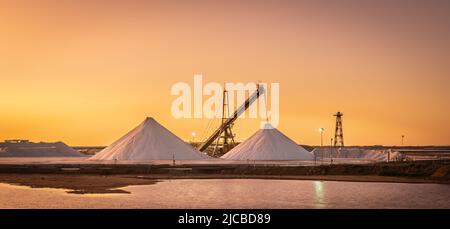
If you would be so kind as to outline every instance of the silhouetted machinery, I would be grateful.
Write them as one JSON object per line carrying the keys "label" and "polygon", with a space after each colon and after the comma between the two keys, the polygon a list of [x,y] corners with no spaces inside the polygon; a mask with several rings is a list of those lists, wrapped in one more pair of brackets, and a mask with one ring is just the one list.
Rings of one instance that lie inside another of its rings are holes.
{"label": "silhouetted machinery", "polygon": [[334,142],[334,146],[343,147],[344,147],[344,141],[343,132],[342,119],[343,113],[339,112],[338,112],[334,115],[336,118],[336,124]]}
{"label": "silhouetted machinery", "polygon": [[[222,118],[221,125],[215,130],[211,136],[207,138],[205,142],[200,146],[199,150],[202,152],[208,151],[211,156],[220,156],[224,154],[234,147],[235,143],[234,138],[232,131],[232,127],[237,118],[247,110],[261,95],[265,93],[265,90],[263,86],[258,84],[257,86],[257,90],[249,96],[246,100],[231,116],[227,117],[225,113],[227,110],[229,115],[228,98],[228,93],[225,89],[223,95],[223,103]],[[214,147],[211,151],[211,145],[212,147],[214,143]]]}

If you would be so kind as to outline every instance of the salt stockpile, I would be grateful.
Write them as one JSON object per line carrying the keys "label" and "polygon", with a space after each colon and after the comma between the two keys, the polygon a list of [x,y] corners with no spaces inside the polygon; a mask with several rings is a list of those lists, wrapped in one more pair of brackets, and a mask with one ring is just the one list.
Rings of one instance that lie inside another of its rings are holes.
{"label": "salt stockpile", "polygon": [[152,118],[146,118],[145,121],[109,146],[90,158],[90,160],[170,160],[174,159],[179,160],[198,160],[210,158],[203,154],[176,136],[157,122]]}
{"label": "salt stockpile", "polygon": [[292,140],[267,123],[264,128],[259,130],[252,136],[248,139],[240,144],[224,155],[220,158],[232,160],[313,160],[314,156],[309,152],[300,146]]}
{"label": "salt stockpile", "polygon": [[0,143],[0,157],[81,157],[85,155],[73,149],[62,142],[48,143],[42,142],[36,143],[25,140],[16,140],[14,141],[7,141]]}
{"label": "salt stockpile", "polygon": [[359,159],[377,161],[392,161],[399,160],[403,157],[400,152],[388,150],[367,150],[362,148],[356,147],[341,147],[332,149],[332,154],[330,154],[331,150],[329,147],[324,147],[322,148],[318,148],[314,149],[312,153],[317,157],[330,158],[330,157],[335,158],[340,158]]}

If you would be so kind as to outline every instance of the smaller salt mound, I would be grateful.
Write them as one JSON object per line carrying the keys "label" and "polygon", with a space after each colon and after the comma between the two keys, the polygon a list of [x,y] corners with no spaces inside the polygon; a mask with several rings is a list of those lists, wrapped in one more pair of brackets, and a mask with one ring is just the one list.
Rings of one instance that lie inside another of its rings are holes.
{"label": "smaller salt mound", "polygon": [[232,160],[313,160],[314,156],[309,152],[297,144],[278,130],[267,125],[262,129],[261,129],[248,139],[240,144],[224,155],[220,158]]}
{"label": "smaller salt mound", "polygon": [[6,142],[0,143],[0,157],[81,157],[85,155],[73,149],[62,142],[50,143],[46,143],[42,142],[38,143],[28,142]]}
{"label": "smaller salt mound", "polygon": [[366,150],[361,148],[353,147],[333,148],[331,156],[330,152],[331,152],[329,147],[325,147],[319,148],[314,149],[312,153],[317,157],[330,158],[330,157],[337,158],[361,159],[365,160],[384,161],[393,160],[399,160],[402,156],[399,152],[395,151],[385,150]]}

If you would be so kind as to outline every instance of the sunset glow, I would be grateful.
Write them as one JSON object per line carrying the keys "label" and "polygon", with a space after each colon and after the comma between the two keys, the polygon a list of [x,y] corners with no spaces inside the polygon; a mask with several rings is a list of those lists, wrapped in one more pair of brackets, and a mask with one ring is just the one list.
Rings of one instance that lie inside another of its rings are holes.
{"label": "sunset glow", "polygon": [[[175,97],[170,94],[171,85],[180,82],[192,84],[193,74],[202,74],[206,82],[272,82],[280,84],[280,130],[300,144],[320,145],[320,128],[324,127],[323,138],[326,145],[334,133],[334,112],[343,111],[343,128],[347,145],[401,145],[404,133],[404,145],[450,145],[450,1],[211,1],[113,1],[1,0],[0,5],[0,141],[7,139],[29,139],[33,141],[63,141],[69,145],[108,145],[150,116],[185,140],[201,140],[208,125],[208,119],[174,119],[170,112],[170,106]],[[234,129],[238,140],[244,140],[258,130],[261,119],[237,120]]]}

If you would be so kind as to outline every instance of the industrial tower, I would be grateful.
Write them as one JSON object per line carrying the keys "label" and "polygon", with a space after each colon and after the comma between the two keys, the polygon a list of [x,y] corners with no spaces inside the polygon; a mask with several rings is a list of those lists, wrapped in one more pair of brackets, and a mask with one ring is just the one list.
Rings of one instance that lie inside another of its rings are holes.
{"label": "industrial tower", "polygon": [[342,119],[343,113],[339,112],[333,115],[336,116],[336,124],[334,142],[334,146],[343,147],[344,147],[344,139],[343,134]]}
{"label": "industrial tower", "polygon": [[[212,135],[208,137],[198,149],[202,152],[208,152],[208,148],[213,145],[214,142],[216,142],[213,151],[210,155],[215,156],[220,156],[225,153],[235,145],[234,139],[234,135],[231,131],[233,124],[241,114],[245,112],[259,97],[261,95],[265,93],[265,89],[263,85],[257,85],[257,90],[251,94],[241,106],[230,115],[229,111],[228,102],[228,92],[224,90],[223,99],[222,122],[216,131],[214,131]],[[225,111],[227,111],[228,115],[225,115]]]}
{"label": "industrial tower", "polygon": [[228,91],[224,88],[223,94],[222,119],[221,126],[223,126],[223,130],[219,137],[217,138],[215,146],[213,151],[212,156],[221,156],[232,148],[234,147],[235,143],[234,138],[234,134],[232,133],[232,129],[233,123],[232,123],[228,125],[224,125],[224,124],[227,120],[231,116],[228,104],[229,104],[229,98]]}

